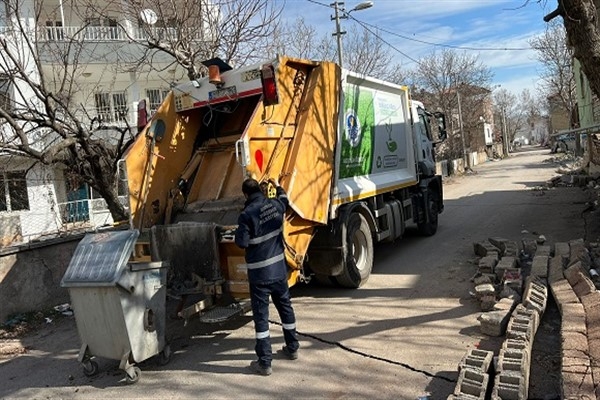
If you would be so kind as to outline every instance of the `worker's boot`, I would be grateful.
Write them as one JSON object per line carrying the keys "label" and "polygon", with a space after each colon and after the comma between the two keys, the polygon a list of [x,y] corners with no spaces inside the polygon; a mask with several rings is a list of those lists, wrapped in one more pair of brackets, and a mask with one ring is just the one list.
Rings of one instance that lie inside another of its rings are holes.
{"label": "worker's boot", "polygon": [[287,346],[283,346],[281,351],[283,355],[287,358],[291,360],[295,360],[298,359],[298,351],[290,351],[288,347]]}
{"label": "worker's boot", "polygon": [[254,372],[264,376],[268,376],[272,374],[272,370],[271,366],[264,366],[259,363],[259,361],[252,361],[250,364],[250,369]]}

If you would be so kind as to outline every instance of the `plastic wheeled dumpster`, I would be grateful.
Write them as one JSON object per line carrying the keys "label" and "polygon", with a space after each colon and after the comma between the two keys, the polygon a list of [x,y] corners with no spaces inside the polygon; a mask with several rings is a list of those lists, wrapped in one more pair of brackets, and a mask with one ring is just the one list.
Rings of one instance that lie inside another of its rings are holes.
{"label": "plastic wheeled dumpster", "polygon": [[134,262],[130,261],[139,233],[136,229],[88,234],[79,243],[60,284],[68,289],[79,335],[82,344],[78,358],[87,376],[95,375],[98,371],[98,365],[92,358],[96,356],[120,361],[120,368],[126,372],[126,382],[131,383],[138,382],[141,372],[134,364],[159,354],[159,364],[165,364],[169,361],[171,353],[165,338],[166,290],[166,266],[159,262]]}

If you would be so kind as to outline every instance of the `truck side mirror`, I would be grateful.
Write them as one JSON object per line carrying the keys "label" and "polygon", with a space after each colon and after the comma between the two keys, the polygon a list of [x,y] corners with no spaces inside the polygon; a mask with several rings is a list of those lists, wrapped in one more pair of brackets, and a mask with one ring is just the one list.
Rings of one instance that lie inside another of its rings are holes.
{"label": "truck side mirror", "polygon": [[447,133],[446,128],[445,115],[440,112],[436,112],[435,111],[434,116],[437,121],[438,125],[438,136],[441,142],[447,139]]}

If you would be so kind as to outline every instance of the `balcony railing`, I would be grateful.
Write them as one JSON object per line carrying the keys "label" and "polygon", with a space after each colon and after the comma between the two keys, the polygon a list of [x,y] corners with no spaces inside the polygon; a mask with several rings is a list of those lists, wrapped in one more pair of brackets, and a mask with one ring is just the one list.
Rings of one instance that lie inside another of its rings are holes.
{"label": "balcony railing", "polygon": [[168,27],[164,28],[154,27],[148,29],[134,28],[129,32],[119,26],[112,27],[80,26],[68,26],[64,27],[43,27],[39,28],[38,37],[40,41],[60,41],[81,40],[93,42],[127,41],[131,39],[138,40],[146,40],[150,38],[157,38],[163,40],[177,40],[179,35],[185,36],[186,40],[190,38],[200,40],[204,35],[198,30],[184,34],[180,29]]}

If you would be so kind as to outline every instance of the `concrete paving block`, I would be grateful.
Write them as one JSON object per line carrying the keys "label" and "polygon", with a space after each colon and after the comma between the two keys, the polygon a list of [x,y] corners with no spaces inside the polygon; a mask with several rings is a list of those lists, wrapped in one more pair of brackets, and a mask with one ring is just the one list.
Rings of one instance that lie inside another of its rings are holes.
{"label": "concrete paving block", "polygon": [[533,321],[529,321],[525,324],[521,324],[509,321],[506,331],[506,337],[509,339],[524,340],[530,343],[530,347],[533,340],[534,334],[534,330]]}
{"label": "concrete paving block", "polygon": [[600,292],[596,291],[594,291],[589,294],[581,297],[580,300],[586,312],[592,312],[597,309],[600,309]]}
{"label": "concrete paving block", "polygon": [[475,294],[478,299],[480,299],[484,296],[494,295],[495,297],[495,288],[492,284],[486,283],[488,284],[482,284],[475,286]]}
{"label": "concrete paving block", "polygon": [[490,274],[495,272],[495,268],[498,263],[498,257],[496,256],[485,256],[480,259],[478,265],[478,270],[482,273],[490,273]]}
{"label": "concrete paving block", "polygon": [[519,247],[517,242],[513,241],[507,241],[505,247],[505,251],[504,249],[503,257],[508,256],[513,257],[517,257],[519,253]]}
{"label": "concrete paving block", "polygon": [[576,262],[568,267],[564,272],[564,277],[568,280],[569,284],[573,287],[585,276],[583,267],[581,262]]}
{"label": "concrete paving block", "polygon": [[560,257],[564,259],[565,265],[570,255],[570,248],[569,243],[563,242],[558,242],[554,244],[554,255],[558,257]]}
{"label": "concrete paving block", "polygon": [[546,255],[541,256],[537,254],[533,259],[530,275],[545,278],[548,276],[548,269],[549,257]]}
{"label": "concrete paving block", "polygon": [[500,249],[492,245],[490,242],[486,241],[480,241],[482,242],[477,242],[473,243],[474,253],[480,257],[484,257],[488,255],[488,253],[493,252],[500,254]]}
{"label": "concrete paving block", "polygon": [[571,286],[566,279],[561,279],[550,284],[551,290],[560,312],[562,313],[562,306],[565,304],[574,303],[578,303],[580,302],[578,298],[573,290]]}
{"label": "concrete paving block", "polygon": [[538,313],[541,318],[545,310],[546,306],[546,297],[540,295],[534,291],[530,291],[523,299],[523,305],[528,309],[534,310]]}
{"label": "concrete paving block", "polygon": [[561,330],[561,353],[570,350],[577,350],[581,351],[585,353],[589,353],[588,340],[585,334],[580,332],[566,331]]}
{"label": "concrete paving block", "polygon": [[447,400],[476,400],[480,398],[478,397],[465,394],[456,395],[452,394],[447,397]]}
{"label": "concrete paving block", "polygon": [[[588,337],[589,356],[592,367],[600,369],[600,343],[600,339],[591,339]],[[595,373],[594,376],[596,381],[600,380],[600,375]],[[598,372],[600,373],[600,370]]]}
{"label": "concrete paving block", "polygon": [[481,296],[480,301],[480,307],[482,311],[493,311],[497,301],[496,296],[492,294],[493,295],[485,295]]}
{"label": "concrete paving block", "polygon": [[587,335],[586,319],[586,315],[584,307],[581,303],[573,303],[571,304],[565,304],[562,309],[561,328],[562,332],[580,332]]}
{"label": "concrete paving block", "polygon": [[494,354],[492,351],[488,351],[477,349],[469,349],[459,364],[458,369],[459,373],[463,368],[469,368],[474,369],[480,372],[487,373],[489,372],[490,366],[493,360]]}
{"label": "concrete paving block", "polygon": [[459,395],[464,394],[474,396],[478,399],[484,400],[485,398],[489,380],[489,374],[481,372],[474,369],[465,368],[460,371],[453,395]]}
{"label": "concrete paving block", "polygon": [[548,282],[552,283],[559,280],[564,279],[564,264],[563,260],[559,255],[554,257],[550,258],[549,262],[548,271]]}
{"label": "concrete paving block", "polygon": [[501,254],[502,255],[506,254],[505,253],[506,246],[509,241],[508,239],[500,237],[490,237],[489,239],[488,237],[488,242],[500,250]]}
{"label": "concrete paving block", "polygon": [[525,382],[525,378],[519,374],[511,373],[513,372],[504,372],[495,376],[494,385],[491,397],[492,400],[524,400],[528,399],[528,382]]}
{"label": "concrete paving block", "polygon": [[518,319],[522,318],[529,319],[532,321],[534,329],[534,333],[537,332],[539,325],[540,320],[540,316],[536,310],[528,309],[523,305],[519,303],[515,308],[510,318],[516,318]]}
{"label": "concrete paving block", "polygon": [[503,336],[506,330],[511,313],[509,310],[500,310],[498,311],[491,311],[483,313],[478,317],[480,324],[480,329],[482,333],[487,335],[496,337]]}
{"label": "concrete paving block", "polygon": [[580,299],[585,296],[591,293],[596,291],[595,285],[593,283],[587,276],[582,276],[580,280],[573,287],[573,289],[578,298]]}
{"label": "concrete paving block", "polygon": [[513,311],[517,303],[518,305],[517,301],[507,297],[503,298],[502,298],[494,304],[493,309],[494,311],[507,310],[511,312]]}
{"label": "concrete paving block", "polygon": [[505,256],[500,259],[498,263],[495,267],[495,271],[498,278],[498,279],[502,279],[504,276],[504,272],[507,270],[515,270],[517,267],[517,262],[515,257]]}
{"label": "concrete paving block", "polygon": [[550,257],[551,253],[551,246],[547,245],[538,245],[535,253],[535,257],[540,256]]}
{"label": "concrete paving block", "polygon": [[506,338],[503,342],[500,351],[505,350],[525,350],[529,351],[530,347],[530,343],[524,340],[510,339]]}
{"label": "concrete paving block", "polygon": [[495,282],[490,278],[490,275],[481,275],[481,276],[474,278],[474,280],[473,281],[475,286],[483,284],[491,284]]}
{"label": "concrete paving block", "polygon": [[501,349],[499,353],[497,365],[497,373],[512,371],[518,373],[527,378],[529,377],[530,365],[530,353],[528,348],[523,349]]}
{"label": "concrete paving block", "polygon": [[591,258],[589,252],[582,238],[577,240],[573,240],[569,242],[570,248],[570,252],[568,266],[570,266],[578,262],[581,262],[581,265],[586,271],[590,269],[591,263]]}
{"label": "concrete paving block", "polygon": [[569,400],[590,400],[597,399],[594,390],[594,383],[592,378],[591,369],[589,373],[563,372],[561,375],[562,399]]}

